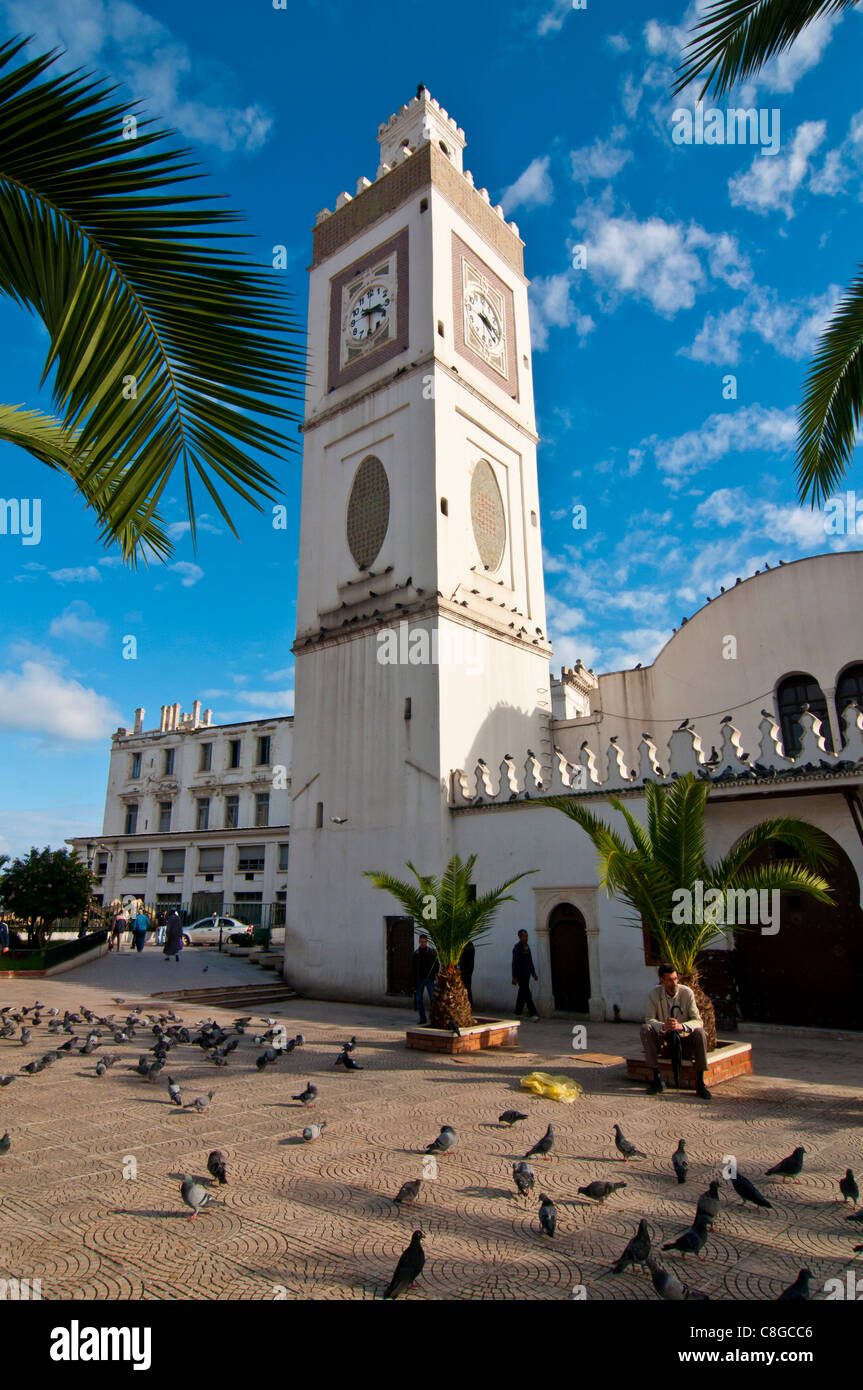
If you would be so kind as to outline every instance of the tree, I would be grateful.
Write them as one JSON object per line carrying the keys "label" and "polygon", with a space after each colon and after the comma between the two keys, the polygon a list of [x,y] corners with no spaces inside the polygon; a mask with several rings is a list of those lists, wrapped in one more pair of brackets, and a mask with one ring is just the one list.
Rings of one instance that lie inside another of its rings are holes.
{"label": "tree", "polygon": [[[863,265],[836,308],[817,346],[798,409],[797,478],[800,500],[816,505],[825,500],[844,476],[850,464],[863,414]],[[701,76],[705,78],[700,97],[710,91],[720,99],[740,80],[755,77],[767,61],[788,48],[814,20],[858,6],[862,0],[716,0],[694,27],[674,92],[678,92]]]}
{"label": "tree", "polygon": [[457,854],[450,859],[442,879],[422,874],[408,861],[407,866],[417,881],[417,886],[382,872],[367,872],[375,887],[390,893],[420,928],[427,933],[437,952],[439,967],[430,1013],[430,1026],[448,1030],[453,1021],[459,1026],[469,1026],[474,1021],[470,1004],[458,967],[463,952],[468,943],[478,941],[490,931],[502,903],[517,900],[506,891],[527,874],[521,874],[482,896],[471,897],[471,880],[476,859],[474,854],[464,863]]}
{"label": "tree", "polygon": [[166,559],[173,549],[156,508],[175,468],[182,469],[191,534],[195,537],[193,478],[198,477],[231,530],[237,533],[216,483],[223,483],[257,508],[278,489],[274,478],[248,454],[251,449],[281,459],[289,448],[277,424],[297,419],[281,402],[300,397],[305,358],[284,290],[271,266],[253,264],[234,244],[239,233],[223,229],[241,214],[211,205],[219,196],[182,187],[203,177],[182,148],[164,145],[169,135],[125,105],[107,102],[114,89],[79,72],[45,76],[60,55],[55,52],[12,66],[27,41],[19,38],[0,45],[0,291],[38,314],[49,332],[43,381],[53,372],[52,396],[57,416],[0,404],[0,440],[21,446],[45,464],[68,474],[101,523],[101,537],[132,563],[142,554]]}
{"label": "tree", "polygon": [[0,905],[27,927],[28,943],[40,950],[50,934],[53,923],[59,919],[76,916],[85,912],[89,903],[92,881],[88,867],[70,850],[37,849],[33,847],[25,858],[17,858],[5,866],[0,878]]}
{"label": "tree", "polygon": [[[720,913],[704,911],[704,920],[680,921],[681,889],[695,900],[700,882],[705,900],[709,890],[774,890],[806,894],[821,902],[833,902],[828,883],[815,872],[816,865],[836,860],[829,838],[816,827],[793,817],[766,819],[751,829],[726,856],[708,866],[705,857],[704,813],[712,788],[689,773],[665,787],[649,781],[645,785],[647,823],[644,827],[618,797],[608,796],[608,804],[624,818],[632,843],[574,799],[559,796],[531,804],[559,809],[587,833],[599,853],[599,884],[634,911],[630,925],[645,929],[656,939],[662,958],[675,967],[682,982],[694,989],[710,1047],[716,1046],[716,1029],[713,1005],[699,984],[698,959],[701,952],[726,931]],[[773,842],[789,847],[796,857],[756,867],[749,862],[762,847]]]}

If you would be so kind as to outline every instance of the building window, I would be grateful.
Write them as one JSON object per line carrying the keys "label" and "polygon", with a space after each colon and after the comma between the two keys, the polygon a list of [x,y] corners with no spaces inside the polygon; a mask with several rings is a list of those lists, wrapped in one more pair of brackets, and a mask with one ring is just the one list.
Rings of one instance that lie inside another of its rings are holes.
{"label": "building window", "polygon": [[171,832],[172,803],[169,801],[161,801],[159,804],[159,821],[158,826],[159,832],[164,833]]}
{"label": "building window", "polygon": [[96,870],[96,878],[102,878],[107,874],[108,860],[107,853],[106,855],[99,855],[97,859]]}
{"label": "building window", "polygon": [[201,743],[200,749],[199,764],[199,772],[209,772],[212,768],[212,761],[213,745],[211,742]]}
{"label": "building window", "polygon": [[265,846],[261,845],[241,846],[238,852],[238,863],[237,867],[239,872],[259,872],[264,870],[265,862]]}
{"label": "building window", "polygon": [[161,872],[163,875],[180,873],[184,873],[185,859],[185,849],[180,848],[178,849],[163,850],[161,856]]}
{"label": "building window", "polygon": [[269,793],[260,793],[255,795],[255,827],[264,827],[268,826],[269,820]]}
{"label": "building window", "polygon": [[139,779],[141,775],[142,757],[141,751],[131,754],[131,760],[130,779]]}
{"label": "building window", "polygon": [[857,663],[845,669],[836,685],[836,707],[840,728],[842,728],[842,715],[849,704],[854,703],[863,711],[863,663]]}
{"label": "building window", "polygon": [[239,796],[235,795],[226,796],[225,803],[225,828],[237,828],[239,819]]}
{"label": "building window", "polygon": [[126,867],[125,872],[127,876],[146,876],[148,869],[148,856],[141,857],[138,853],[128,852],[126,858]]}
{"label": "building window", "polygon": [[234,739],[229,741],[228,750],[228,768],[235,769],[240,767],[241,753],[242,744],[240,739]]}
{"label": "building window", "polygon": [[262,736],[257,738],[257,755],[256,762],[258,766],[265,765],[269,765],[271,760],[271,740],[270,736]]}
{"label": "building window", "polygon": [[163,775],[168,776],[173,775],[174,771],[175,753],[175,748],[169,748],[164,750],[163,759]]}
{"label": "building window", "polygon": [[127,805],[126,809],[124,833],[128,835],[137,833],[137,827],[138,807],[137,803],[132,803]]}
{"label": "building window", "polygon": [[234,901],[234,914],[247,925],[260,926],[262,922],[263,914],[262,892],[237,892]]}
{"label": "building window", "polygon": [[223,873],[224,847],[207,847],[199,850],[198,867],[198,872],[210,874]]}
{"label": "building window", "polygon": [[279,843],[279,857],[278,868],[280,872],[287,872],[288,868],[289,850],[289,843]]}
{"label": "building window", "polygon": [[197,798],[196,803],[197,807],[196,828],[198,831],[207,830],[209,827],[209,816],[210,802],[209,798]]}
{"label": "building window", "polygon": [[799,720],[805,706],[821,720],[823,735],[827,751],[833,752],[832,737],[825,698],[820,686],[812,675],[805,673],[795,673],[785,678],[780,684],[777,691],[777,702],[785,756],[796,756],[802,745],[802,735]]}

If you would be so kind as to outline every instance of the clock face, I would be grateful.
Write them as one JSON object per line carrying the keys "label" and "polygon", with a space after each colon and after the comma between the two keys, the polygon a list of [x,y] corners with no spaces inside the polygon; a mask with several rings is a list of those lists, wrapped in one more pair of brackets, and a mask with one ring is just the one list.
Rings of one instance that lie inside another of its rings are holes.
{"label": "clock face", "polygon": [[353,302],[349,310],[347,332],[350,342],[355,345],[365,344],[377,337],[389,322],[392,299],[389,287],[385,284],[378,283],[367,287]]}
{"label": "clock face", "polygon": [[502,343],[503,333],[499,315],[486,294],[479,289],[471,289],[466,296],[466,309],[470,325],[477,338],[488,353],[495,354],[499,352]]}

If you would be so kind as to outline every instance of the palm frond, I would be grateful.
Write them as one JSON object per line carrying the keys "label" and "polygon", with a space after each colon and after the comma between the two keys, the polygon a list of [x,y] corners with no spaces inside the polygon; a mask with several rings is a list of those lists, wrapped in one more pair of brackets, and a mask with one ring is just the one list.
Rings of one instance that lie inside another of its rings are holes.
{"label": "palm frond", "polygon": [[818,828],[798,818],[788,817],[774,817],[752,827],[723,858],[715,862],[704,880],[723,886],[736,886],[744,867],[752,857],[767,844],[786,844],[808,868],[836,862],[836,854],[830,837]]}
{"label": "palm frond", "polygon": [[854,7],[860,0],[717,0],[694,27],[692,39],[685,50],[686,60],[678,69],[679,76],[672,90],[677,93],[701,75],[705,77],[700,97],[711,91],[716,98],[721,98],[738,82],[757,73],[768,61],[788,48],[812,22],[821,17]]}
{"label": "palm frond", "polygon": [[862,266],[840,301],[820,340],[810,368],[798,413],[797,480],[800,499],[816,505],[827,498],[846,473],[851,461],[863,415],[863,270]]}
{"label": "palm frond", "polygon": [[78,486],[96,486],[108,535],[131,533],[157,503],[175,468],[182,470],[193,540],[195,535],[194,479],[201,481],[229,527],[237,533],[222,496],[222,483],[254,506],[277,493],[277,481],[249,455],[251,450],[282,459],[290,450],[283,424],[297,419],[283,402],[300,398],[305,368],[300,333],[277,275],[270,267],[253,263],[237,245],[238,232],[222,229],[240,220],[239,213],[212,205],[216,195],[188,192],[182,185],[203,178],[183,149],[164,146],[169,134],[140,117],[135,140],[121,138],[130,105],[109,103],[112,89],[79,73],[45,76],[59,55],[50,53],[11,67],[24,42],[0,44],[0,290],[40,315],[50,339],[43,380],[53,372],[52,392],[55,408],[87,459]]}

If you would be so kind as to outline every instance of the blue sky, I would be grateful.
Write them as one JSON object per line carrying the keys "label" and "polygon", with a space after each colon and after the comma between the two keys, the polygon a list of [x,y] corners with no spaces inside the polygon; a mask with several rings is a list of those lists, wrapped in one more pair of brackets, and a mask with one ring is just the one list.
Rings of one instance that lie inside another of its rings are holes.
{"label": "blue sky", "polygon": [[[817,334],[858,261],[863,169],[863,109],[858,111],[863,12],[811,27],[797,47],[723,104],[780,111],[781,149],[772,157],[744,145],[678,145],[672,141],[672,112],[695,98],[668,94],[688,25],[705,5],[656,0],[592,0],[576,11],[569,0],[447,0],[386,6],[373,0],[245,0],[184,0],[184,4],[0,0],[0,34],[35,33],[37,49],[64,45],[70,60],[117,81],[195,147],[217,190],[248,213],[252,252],[268,259],[275,243],[288,247],[287,280],[303,319],[314,213],[377,168],[376,128],[424,82],[467,134],[466,166],[520,226],[530,279],[548,605],[556,666],[579,657],[601,671],[650,661],[674,627],[720,588],[766,564],[860,543],[859,536],[825,536],[822,517],[797,505],[793,474],[795,408]],[[0,634],[0,851],[18,851],[100,827],[110,732],[143,704],[152,728],[162,703],[203,698],[219,721],[291,711],[300,456],[278,468],[290,517],[285,531],[238,502],[232,509],[243,540],[237,542],[199,496],[203,522],[197,552],[190,544],[179,489],[164,508],[178,543],[174,563],[127,573],[101,545],[71,486],[21,451],[0,447],[1,495],[42,498],[42,538],[37,547],[0,535],[3,624]],[[50,406],[37,390],[47,341],[38,320],[0,299],[0,400]],[[123,638],[137,638],[137,660],[123,660]],[[587,507],[586,529],[571,526],[575,504]],[[587,247],[587,266],[572,267],[578,245]],[[729,373],[736,378],[736,399],[722,391]],[[857,461],[847,484],[863,488]]]}

